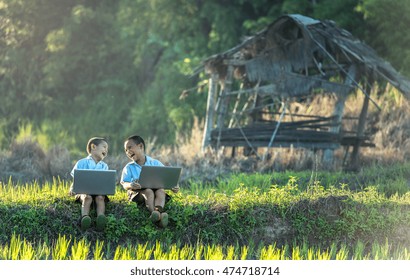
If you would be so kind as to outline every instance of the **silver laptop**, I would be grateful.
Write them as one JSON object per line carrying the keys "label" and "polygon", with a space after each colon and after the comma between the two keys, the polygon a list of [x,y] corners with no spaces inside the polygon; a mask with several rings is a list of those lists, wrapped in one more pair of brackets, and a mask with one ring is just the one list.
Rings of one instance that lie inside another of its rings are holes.
{"label": "silver laptop", "polygon": [[74,176],[73,189],[74,193],[78,194],[101,195],[114,195],[116,186],[116,170],[101,170],[79,169],[74,169]]}
{"label": "silver laptop", "polygon": [[143,188],[157,189],[161,188],[168,189],[172,188],[178,185],[182,169],[181,167],[159,166],[149,166],[143,165],[141,171],[140,176],[138,181]]}

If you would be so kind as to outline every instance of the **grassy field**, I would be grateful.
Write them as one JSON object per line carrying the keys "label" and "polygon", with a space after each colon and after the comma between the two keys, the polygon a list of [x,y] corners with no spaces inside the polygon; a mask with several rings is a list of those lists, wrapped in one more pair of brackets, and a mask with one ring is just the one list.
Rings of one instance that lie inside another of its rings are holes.
{"label": "grassy field", "polygon": [[0,188],[0,259],[178,259],[182,260],[237,259],[275,259],[279,260],[300,259],[410,259],[410,195],[408,181],[410,170],[409,163],[386,167],[374,166],[357,173],[329,172],[290,172],[263,174],[257,173],[248,174],[242,173],[226,175],[211,183],[191,181],[185,183],[178,194],[172,194],[172,199],[166,207],[171,219],[167,229],[158,228],[149,222],[147,211],[127,201],[125,191],[119,186],[107,207],[108,223],[105,232],[97,232],[92,228],[85,232],[81,231],[78,224],[80,208],[68,194],[69,182],[57,178],[45,184],[2,182]]}

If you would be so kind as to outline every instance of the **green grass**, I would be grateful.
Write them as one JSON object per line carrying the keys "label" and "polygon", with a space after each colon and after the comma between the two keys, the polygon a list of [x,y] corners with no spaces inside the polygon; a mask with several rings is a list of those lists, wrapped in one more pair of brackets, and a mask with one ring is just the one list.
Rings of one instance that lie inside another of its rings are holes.
{"label": "green grass", "polygon": [[120,245],[116,247],[112,257],[108,256],[104,256],[105,246],[103,241],[99,241],[93,246],[84,238],[77,240],[72,240],[64,236],[59,236],[55,243],[50,246],[44,243],[40,246],[36,246],[19,236],[13,235],[9,245],[0,246],[0,260],[102,260],[107,258],[115,260],[247,260],[250,254],[261,260],[392,260],[410,260],[410,253],[407,248],[398,248],[393,250],[390,244],[386,241],[384,244],[374,243],[370,252],[366,253],[364,249],[364,243],[358,242],[352,249],[352,253],[345,245],[339,246],[334,243],[328,248],[323,248],[315,246],[310,247],[306,242],[299,245],[290,246],[286,245],[279,249],[275,244],[254,248],[250,252],[248,246],[226,246],[213,244],[209,245],[198,244],[194,246],[187,245],[179,246],[177,244],[165,245],[160,242],[131,245],[124,246]]}
{"label": "green grass", "polygon": [[148,214],[146,210],[128,202],[125,191],[119,186],[107,207],[108,224],[105,232],[98,232],[93,229],[83,232],[79,228],[80,205],[75,203],[73,198],[68,196],[69,182],[57,179],[41,185],[37,183],[16,184],[11,181],[0,183],[0,259],[227,259],[409,259],[410,194],[407,182],[409,166],[405,164],[393,167],[372,167],[358,174],[290,172],[267,174],[233,174],[223,177],[213,184],[192,181],[177,194],[172,194],[172,199],[165,207],[171,218],[167,229],[159,229],[148,220]]}

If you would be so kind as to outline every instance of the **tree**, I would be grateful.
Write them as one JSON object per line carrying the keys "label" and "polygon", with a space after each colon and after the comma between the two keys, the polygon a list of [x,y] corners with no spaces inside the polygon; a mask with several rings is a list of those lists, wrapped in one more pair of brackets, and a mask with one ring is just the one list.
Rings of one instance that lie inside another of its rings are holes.
{"label": "tree", "polygon": [[26,121],[32,121],[34,122],[43,116],[48,99],[41,90],[41,82],[43,78],[42,67],[47,58],[47,54],[44,51],[44,39],[50,29],[61,23],[61,14],[67,9],[68,1],[60,1],[54,4],[52,9],[47,8],[55,1],[38,0],[27,2],[16,0],[0,1],[0,89],[2,101],[0,105],[0,114],[6,121],[2,122],[1,127],[4,136],[1,144],[6,145],[15,136],[19,126]]}
{"label": "tree", "polygon": [[393,66],[404,74],[410,77],[410,35],[406,32],[410,23],[410,1],[408,0],[385,1],[381,0],[363,0],[357,8],[359,12],[363,13],[366,25],[365,41],[369,43],[378,53],[393,65]]}
{"label": "tree", "polygon": [[[337,24],[367,42],[403,73],[409,73],[409,36],[403,32],[409,21],[407,0],[388,1],[378,0],[312,0],[308,1],[286,0],[128,0],[63,0],[59,1],[47,0],[0,0],[0,113],[1,147],[6,147],[26,123],[31,124],[33,133],[42,133],[48,137],[50,143],[61,143],[73,150],[82,151],[84,143],[89,137],[96,135],[111,137],[110,146],[115,150],[122,150],[122,139],[132,133],[142,133],[149,138],[156,137],[159,144],[172,144],[179,135],[189,136],[194,118],[204,118],[207,89],[203,73],[194,73],[195,68],[207,57],[236,46],[244,37],[260,30],[284,13],[297,13],[316,18],[335,20]],[[184,99],[179,98],[185,89],[191,89]]]}

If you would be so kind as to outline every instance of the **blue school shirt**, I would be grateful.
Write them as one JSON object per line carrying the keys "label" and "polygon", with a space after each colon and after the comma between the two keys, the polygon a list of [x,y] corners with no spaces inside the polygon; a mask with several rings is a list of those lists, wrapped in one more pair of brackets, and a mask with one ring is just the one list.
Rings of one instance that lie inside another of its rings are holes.
{"label": "blue school shirt", "polygon": [[95,161],[92,157],[91,155],[90,155],[85,158],[81,159],[78,161],[77,162],[70,173],[73,178],[74,176],[74,170],[77,169],[88,169],[103,170],[107,170],[109,169],[107,164],[105,162],[101,161],[100,160],[97,164]]}
{"label": "blue school shirt", "polygon": [[[133,162],[130,162],[123,168],[121,176],[121,184],[124,184],[125,182],[129,182],[129,183],[135,180],[139,179],[142,167],[137,163],[135,161],[131,161]],[[164,166],[160,161],[152,158],[148,156],[144,156],[146,160],[144,165],[155,166]]]}

